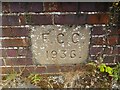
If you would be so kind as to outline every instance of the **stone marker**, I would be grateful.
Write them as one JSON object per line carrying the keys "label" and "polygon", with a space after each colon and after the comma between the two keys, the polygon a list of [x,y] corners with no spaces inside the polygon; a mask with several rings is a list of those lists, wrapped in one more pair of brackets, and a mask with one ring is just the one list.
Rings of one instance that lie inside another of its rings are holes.
{"label": "stone marker", "polygon": [[72,27],[65,25],[41,25],[43,26],[38,26],[32,27],[31,32],[31,39],[32,47],[31,45],[34,61],[37,64],[77,64],[83,62],[87,59],[88,55],[89,48],[90,34],[90,28],[83,27],[79,26],[72,26]]}

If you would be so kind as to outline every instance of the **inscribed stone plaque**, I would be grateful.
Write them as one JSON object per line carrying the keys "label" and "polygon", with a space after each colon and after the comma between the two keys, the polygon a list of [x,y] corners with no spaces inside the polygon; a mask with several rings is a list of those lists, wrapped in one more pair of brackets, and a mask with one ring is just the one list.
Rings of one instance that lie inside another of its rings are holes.
{"label": "inscribed stone plaque", "polygon": [[34,62],[38,64],[75,64],[83,62],[87,59],[89,47],[90,35],[90,28],[83,27],[79,26],[71,26],[73,27],[62,25],[44,25],[40,26],[36,26],[32,28],[31,33],[32,50],[34,59],[35,59]]}

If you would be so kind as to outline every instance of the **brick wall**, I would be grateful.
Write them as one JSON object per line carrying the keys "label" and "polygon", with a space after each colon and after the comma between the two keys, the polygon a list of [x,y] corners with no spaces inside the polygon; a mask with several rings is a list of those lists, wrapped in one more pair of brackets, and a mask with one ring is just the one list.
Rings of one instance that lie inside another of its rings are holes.
{"label": "brick wall", "polygon": [[[70,3],[65,2],[61,3],[56,3],[48,2],[44,3],[40,2],[33,2],[29,3],[21,2],[22,3],[14,2],[6,2],[2,3],[2,9],[3,13],[2,18],[2,34],[0,37],[2,37],[2,47],[0,50],[2,51],[2,55],[3,59],[1,59],[3,62],[2,67],[2,73],[4,74],[9,72],[12,68],[10,65],[14,65],[14,69],[18,71],[20,66],[22,69],[26,64],[25,74],[31,72],[47,73],[51,72],[53,73],[58,71],[59,69],[55,67],[60,67],[62,71],[66,71],[75,69],[79,69],[78,65],[60,66],[54,66],[56,65],[44,67],[46,66],[39,66],[36,68],[32,61],[32,54],[30,48],[30,37],[29,35],[30,31],[29,26],[42,25],[54,25],[52,24],[59,25],[82,25],[86,24],[90,26],[92,26],[91,33],[91,38],[89,56],[92,60],[96,60],[96,55],[98,55],[100,51],[101,52],[103,57],[104,57],[104,62],[108,64],[113,64],[117,62],[120,62],[120,29],[116,27],[112,27],[108,30],[105,30],[105,25],[108,24],[109,20],[109,15],[108,13],[110,4],[112,3],[92,2],[88,3],[84,2],[76,3],[78,2]],[[110,35],[106,38],[103,36],[107,33],[106,32]],[[7,62],[5,64],[4,61],[5,61]]]}

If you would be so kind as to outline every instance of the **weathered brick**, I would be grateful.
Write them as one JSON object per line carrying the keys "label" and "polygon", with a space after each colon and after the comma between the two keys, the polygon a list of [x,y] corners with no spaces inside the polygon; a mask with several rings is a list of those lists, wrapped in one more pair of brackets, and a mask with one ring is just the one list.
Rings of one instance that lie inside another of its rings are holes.
{"label": "weathered brick", "polygon": [[71,24],[73,25],[76,24],[74,25],[79,24],[85,24],[86,22],[87,15],[83,15],[85,14],[79,16],[77,15],[70,14],[66,15],[55,15],[55,24],[61,24],[59,25],[67,24]]}
{"label": "weathered brick", "polygon": [[111,48],[106,47],[105,49],[104,47],[104,54],[113,55],[118,54],[118,47],[109,47]]}
{"label": "weathered brick", "polygon": [[28,14],[30,15],[23,15],[25,16],[21,15],[17,16],[18,15],[3,15],[2,20],[2,25],[5,26],[10,26],[23,25],[27,25],[25,24],[30,25],[45,25],[49,24],[47,25],[52,24],[52,15],[46,14],[48,15],[34,15]]}
{"label": "weathered brick", "polygon": [[[24,16],[23,23],[20,24],[25,25],[23,24],[31,25],[47,25],[52,24],[52,15],[47,14],[45,15],[32,15],[28,14],[30,15],[25,16],[27,15]],[[25,22],[24,23],[24,21],[25,21]]]}
{"label": "weathered brick", "polygon": [[8,2],[2,2],[2,12],[5,13],[9,13],[10,11],[10,3]]}
{"label": "weathered brick", "polygon": [[120,54],[120,47],[118,47],[118,54]]}
{"label": "weathered brick", "polygon": [[110,31],[110,35],[120,35],[120,29],[113,29]]}
{"label": "weathered brick", "polygon": [[18,49],[17,52],[19,56],[25,56],[29,58],[33,57],[32,56],[32,52],[31,49],[26,49],[28,48],[24,49]]}
{"label": "weathered brick", "polygon": [[73,12],[77,10],[77,3],[73,2],[63,2],[65,3],[61,2],[45,2],[44,5],[44,11],[47,12]]}
{"label": "weathered brick", "polygon": [[43,3],[41,2],[28,2],[27,1],[28,5],[25,11],[26,12],[33,12],[38,13],[43,12]]}
{"label": "weathered brick", "polygon": [[42,66],[44,67],[40,66],[42,67],[36,67],[38,68],[34,69],[36,73],[46,73],[46,67]]}
{"label": "weathered brick", "polygon": [[95,4],[97,3],[91,3],[93,2],[87,3],[84,2],[79,4],[81,5],[78,7],[80,7],[80,11],[94,11],[98,9],[96,7],[95,9]]}
{"label": "weathered brick", "polygon": [[106,44],[109,45],[113,45],[118,44],[118,36],[109,36],[107,39]]}
{"label": "weathered brick", "polygon": [[[7,66],[12,65],[14,66],[15,65],[33,65],[32,59],[30,58],[15,58],[9,59],[11,58],[6,58],[5,61],[6,65],[9,65]],[[2,65],[4,66],[5,65],[3,61]]]}
{"label": "weathered brick", "polygon": [[117,55],[116,58],[116,63],[120,63],[120,55]]}
{"label": "weathered brick", "polygon": [[92,37],[90,42],[92,43],[90,44],[97,45],[103,45],[105,43],[102,37]]}
{"label": "weathered brick", "polygon": [[90,24],[107,24],[109,19],[109,18],[108,14],[90,14],[89,16],[88,14],[87,23]]}
{"label": "weathered brick", "polygon": [[48,65],[47,68],[47,73],[53,73],[66,72],[80,70],[84,68],[80,68],[83,66],[79,64],[73,65],[74,64],[70,64],[68,65]]}
{"label": "weathered brick", "polygon": [[2,25],[5,26],[14,26],[19,25],[19,19],[17,15],[3,15],[2,18]]}
{"label": "weathered brick", "polygon": [[97,24],[99,22],[98,17],[99,19],[98,15],[92,14],[94,15],[89,15],[87,19],[87,23],[90,24]]}
{"label": "weathered brick", "polygon": [[91,33],[93,35],[101,35],[105,34],[105,30],[102,29],[105,27],[100,26],[96,26],[94,27],[93,28],[93,29]]}
{"label": "weathered brick", "polygon": [[104,50],[103,49],[102,47],[90,47],[90,54],[92,55],[96,55]]}
{"label": "weathered brick", "polygon": [[78,2],[80,3],[76,2],[45,2],[44,5],[45,10],[43,11],[48,12],[75,12],[79,11],[82,12],[80,11],[85,12],[104,12],[109,11],[109,7],[111,4],[112,3],[107,3],[103,2],[105,3],[100,2],[102,3],[98,2],[100,3],[94,2],[88,2],[90,3],[84,2]]}
{"label": "weathered brick", "polygon": [[23,47],[29,46],[29,40],[27,39],[6,39],[2,40],[2,47],[8,47],[21,46],[25,46]]}
{"label": "weathered brick", "polygon": [[116,36],[110,36],[106,38],[106,39],[102,37],[92,37],[91,40],[91,44],[96,45],[114,45],[118,44],[118,37]]}
{"label": "weathered brick", "polygon": [[30,18],[32,19],[31,22],[36,25],[43,25],[41,24],[46,25],[52,24],[52,16],[50,15],[34,15]]}
{"label": "weathered brick", "polygon": [[60,68],[60,66],[54,65],[49,65],[51,66],[47,66],[47,73],[54,73],[59,72]]}
{"label": "weathered brick", "polygon": [[77,66],[79,65],[72,66],[74,65],[70,65],[66,66],[61,66],[60,69],[62,72],[66,72],[73,71],[80,70],[81,65]]}
{"label": "weathered brick", "polygon": [[2,52],[1,56],[2,54],[2,57],[12,57],[25,56],[30,58],[31,56],[32,58],[32,54],[31,50],[27,49],[0,49],[0,52]]}
{"label": "weathered brick", "polygon": [[99,63],[100,58],[99,60],[100,57],[103,61],[103,63],[114,63],[115,62],[114,57],[116,56],[112,55],[112,56],[107,55],[109,56],[104,56],[104,54],[102,52],[100,56],[100,54],[95,56],[90,56],[90,58],[92,61],[97,60]]}
{"label": "weathered brick", "polygon": [[104,63],[114,63],[114,56],[105,56],[103,60]]}
{"label": "weathered brick", "polygon": [[94,26],[92,31],[92,35],[105,35],[106,33],[110,35],[119,35],[120,33],[120,29],[116,27],[110,27],[110,29],[108,29],[103,26]]}
{"label": "weathered brick", "polygon": [[10,4],[10,12],[11,12],[14,13],[12,12],[16,13],[21,12],[25,12],[26,7],[28,3],[16,2],[12,2],[8,4]]}
{"label": "weathered brick", "polygon": [[120,34],[118,37],[118,45],[120,45]]}
{"label": "weathered brick", "polygon": [[30,31],[29,30],[28,28],[2,28],[2,34],[0,36],[7,37],[18,37],[25,36],[25,37],[29,36]]}
{"label": "weathered brick", "polygon": [[42,12],[43,10],[43,3],[41,2],[12,2],[8,3],[10,4],[10,12],[14,13],[18,13],[29,12]]}
{"label": "weathered brick", "polygon": [[87,12],[104,12],[109,11],[109,7],[110,7],[112,3],[108,2],[86,2],[88,3],[84,2],[81,2],[80,5],[80,11]]}
{"label": "weathered brick", "polygon": [[51,11],[55,11],[59,8],[58,7],[57,3],[51,2],[45,2],[44,5],[44,11],[48,11],[46,12]]}
{"label": "weathered brick", "polygon": [[107,24],[108,22],[108,15],[106,14],[94,14],[86,15],[88,14],[74,15],[75,14],[71,15],[73,14],[69,14],[67,15],[55,15],[55,24],[83,24],[87,23],[90,24]]}
{"label": "weathered brick", "polygon": [[2,49],[2,57],[17,57],[18,55],[17,54],[17,50],[11,49],[7,49],[9,50]]}
{"label": "weathered brick", "polygon": [[[74,12],[78,11],[89,12],[105,12],[109,10],[109,5],[110,7],[111,3],[101,2],[102,3],[90,2],[89,3],[83,2],[79,2],[79,4],[76,2],[45,2],[44,5],[44,11],[48,11],[46,12],[51,11],[66,12],[72,12],[76,11]],[[3,10],[4,12],[7,11],[16,13],[21,12],[39,12],[43,11],[43,3],[41,2],[8,2],[10,3],[4,2],[3,5]]]}

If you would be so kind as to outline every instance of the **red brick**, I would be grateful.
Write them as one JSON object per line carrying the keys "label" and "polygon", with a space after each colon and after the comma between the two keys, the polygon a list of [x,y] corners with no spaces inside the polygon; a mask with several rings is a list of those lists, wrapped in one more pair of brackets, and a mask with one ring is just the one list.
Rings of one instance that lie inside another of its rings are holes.
{"label": "red brick", "polygon": [[108,15],[106,14],[92,14],[88,15],[86,14],[82,14],[78,16],[79,15],[73,15],[75,14],[71,15],[73,14],[70,14],[66,15],[55,15],[55,24],[86,24],[84,23],[92,24],[107,24],[108,22]]}
{"label": "red brick", "polygon": [[83,15],[85,14],[79,16],[71,14],[67,14],[69,15],[55,15],[55,24],[61,24],[59,25],[68,24],[73,24],[71,25],[78,24],[85,24],[86,22],[87,15]]}
{"label": "red brick", "polygon": [[112,56],[105,56],[103,60],[104,63],[114,63],[114,58],[116,57]]}
{"label": "red brick", "polygon": [[[80,67],[81,69],[81,65],[80,64],[76,65],[68,64],[70,65],[51,65],[47,66],[47,71],[45,72],[49,73],[53,73],[66,72],[72,71],[81,70]],[[83,69],[83,68],[82,67],[82,69]]]}
{"label": "red brick", "polygon": [[109,11],[109,5],[110,7],[111,3],[106,3],[104,2],[105,3],[100,2],[102,3],[98,2],[100,3],[92,2],[87,3],[89,2],[79,2],[79,7],[77,2],[45,2],[44,4],[45,12],[74,12],[78,11],[78,7],[80,12],[82,11],[85,12],[104,12]]}
{"label": "red brick", "polygon": [[120,29],[116,28],[117,27],[112,27],[109,29],[106,28],[104,31],[103,27],[104,28],[106,27],[103,26],[97,26],[93,27],[92,35],[102,35],[106,33],[108,33],[110,35],[119,35],[120,33]]}
{"label": "red brick", "polygon": [[17,57],[18,55],[17,54],[17,50],[12,49],[4,50],[3,48],[2,53],[3,53],[2,56],[5,57]]}
{"label": "red brick", "polygon": [[[30,6],[28,8],[28,12],[43,12],[43,3],[41,2],[34,2],[30,3]],[[32,8],[29,8],[30,7]]]}
{"label": "red brick", "polygon": [[34,69],[36,73],[46,73],[46,67],[42,66],[44,67],[38,67],[35,69]]}
{"label": "red brick", "polygon": [[96,55],[102,51],[103,51],[102,47],[90,47],[90,54],[92,55]]}
{"label": "red brick", "polygon": [[120,63],[120,56],[118,54],[116,57],[116,63]]}
{"label": "red brick", "polygon": [[2,2],[2,12],[5,13],[9,13],[10,11],[10,3],[8,2]]}
{"label": "red brick", "polygon": [[118,48],[117,47],[113,47],[109,48],[106,47],[104,51],[104,54],[113,55],[118,54]]}
{"label": "red brick", "polygon": [[49,14],[43,15],[34,15],[28,14],[30,15],[26,15],[19,17],[21,18],[22,17],[21,21],[21,25],[26,25],[24,24],[31,25],[47,25],[52,24],[52,15],[47,15]]}
{"label": "red brick", "polygon": [[89,16],[88,14],[87,23],[90,24],[107,24],[109,19],[109,18],[108,14],[90,14]]}
{"label": "red brick", "polygon": [[55,11],[59,8],[58,7],[57,3],[51,2],[45,2],[44,5],[44,11],[48,12],[49,11]]}
{"label": "red brick", "polygon": [[97,24],[99,21],[97,15],[93,14],[94,15],[89,15],[88,20],[87,18],[87,23],[90,24]]}
{"label": "red brick", "polygon": [[[20,65],[33,65],[32,59],[30,58],[15,58],[9,59],[11,58],[6,58],[5,63],[7,63],[5,64],[9,66],[13,65],[11,66]],[[4,64],[5,66],[4,61],[2,65],[4,66]]]}
{"label": "red brick", "polygon": [[[76,2],[53,2],[55,3],[51,2],[45,2],[44,5],[44,11],[47,12],[55,11],[62,12],[74,12],[78,11],[78,9],[79,7],[79,11],[88,12],[104,12],[109,11],[109,8],[111,4],[109,1],[109,3],[107,2],[100,2],[102,3],[98,2],[100,3],[94,2],[88,2],[90,3],[85,2],[79,2],[80,3],[78,7],[78,5],[78,3]],[[41,2],[8,2],[10,3],[4,2],[3,5],[3,12],[10,12],[14,13],[23,12],[21,13],[26,12],[42,12],[43,10],[43,3]]]}
{"label": "red brick", "polygon": [[105,27],[99,26],[95,26],[95,28],[94,26],[91,34],[94,35],[101,35],[105,34],[105,30],[102,29]]}
{"label": "red brick", "polygon": [[16,37],[25,36],[29,36],[29,34],[30,32],[28,28],[2,28],[2,35],[0,35],[0,36],[7,37]]}
{"label": "red brick", "polygon": [[120,54],[120,47],[118,47],[118,54]]}
{"label": "red brick", "polygon": [[118,37],[118,43],[120,46],[120,34]]}
{"label": "red brick", "polygon": [[29,49],[18,49],[18,52],[17,52],[19,56],[25,56],[29,58],[32,57],[32,51]]}
{"label": "red brick", "polygon": [[26,12],[42,12],[43,10],[43,3],[41,2],[9,2],[10,6],[10,11],[13,13],[20,13],[23,12],[21,13]]}
{"label": "red brick", "polygon": [[32,54],[31,50],[27,49],[0,49],[0,51],[2,54],[1,53],[2,57],[12,57],[25,56],[30,58],[31,56],[32,58]]}
{"label": "red brick", "polygon": [[31,22],[35,25],[45,25],[52,24],[52,16],[50,15],[33,15],[31,18]]}
{"label": "red brick", "polygon": [[29,40],[27,39],[5,39],[3,40],[2,41],[2,46],[4,47],[8,47],[21,46],[25,46],[23,47],[29,46]]}
{"label": "red brick", "polygon": [[87,12],[104,12],[109,11],[109,8],[112,3],[108,2],[110,3],[106,2],[81,2],[80,5],[80,11]]}
{"label": "red brick", "polygon": [[11,13],[15,12],[16,13],[21,12],[25,12],[25,11],[27,4],[26,3],[18,2],[13,2],[9,3],[10,5],[10,12],[13,12]]}
{"label": "red brick", "polygon": [[105,43],[102,37],[92,37],[91,42],[91,44],[96,45],[101,45],[105,44]]}
{"label": "red brick", "polygon": [[[104,56],[103,61],[103,63],[112,64],[110,63],[114,64],[116,62],[115,57],[116,56]],[[94,60],[92,61],[97,60],[98,60],[96,56],[91,56],[91,60]]]}
{"label": "red brick", "polygon": [[92,37],[91,42],[91,44],[96,45],[114,45],[118,44],[118,37],[116,36],[111,36],[107,37],[107,38],[105,41],[103,37]]}
{"label": "red brick", "polygon": [[120,29],[113,29],[112,31],[111,29],[110,35],[119,35],[120,33]]}
{"label": "red brick", "polygon": [[61,2],[45,2],[44,4],[44,8],[45,10],[43,11],[48,12],[67,12],[65,11],[69,12],[73,12],[77,10],[77,4],[79,3],[71,2],[63,2],[65,3]]}
{"label": "red brick", "polygon": [[28,4],[26,9],[25,12],[33,12],[38,13],[43,12],[43,3],[41,2],[27,2],[27,4]]}
{"label": "red brick", "polygon": [[5,26],[12,26],[19,25],[19,20],[18,16],[14,15],[3,15],[2,18],[2,25]]}
{"label": "red brick", "polygon": [[114,45],[118,43],[118,37],[116,36],[111,36],[107,38],[106,44],[109,45]]}
{"label": "red brick", "polygon": [[59,64],[58,66],[56,65],[49,65],[51,66],[47,66],[47,73],[54,73],[59,72],[59,68],[60,70]]}
{"label": "red brick", "polygon": [[60,68],[62,72],[66,72],[79,70],[81,66],[79,65],[74,65],[76,66],[70,65],[68,66],[61,66]]}

